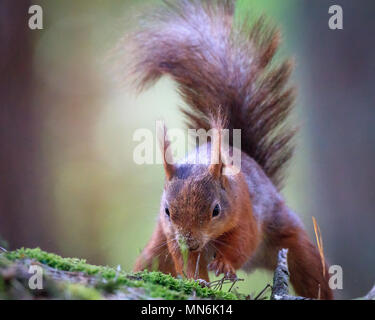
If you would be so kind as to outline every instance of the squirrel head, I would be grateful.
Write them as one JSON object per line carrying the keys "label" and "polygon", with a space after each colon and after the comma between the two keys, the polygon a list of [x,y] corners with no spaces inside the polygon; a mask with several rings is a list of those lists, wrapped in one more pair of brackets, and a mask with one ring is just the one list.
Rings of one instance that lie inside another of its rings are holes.
{"label": "squirrel head", "polygon": [[[164,131],[163,145],[162,149],[166,179],[160,210],[160,217],[164,231],[168,238],[175,240],[178,244],[184,243],[190,251],[200,251],[212,240],[216,239],[223,234],[231,230],[236,223],[236,219],[234,215],[233,204],[235,197],[233,178],[223,174],[224,165],[219,156],[213,164],[172,164],[170,152],[170,144],[167,139]],[[219,155],[220,152],[220,143],[212,145]]]}
{"label": "squirrel head", "polygon": [[231,229],[233,222],[233,214],[231,211],[230,185],[228,177],[217,177],[212,174],[207,166],[201,165],[184,165],[177,166],[175,173],[170,179],[166,181],[160,209],[160,214],[164,231],[169,237],[175,240],[179,243],[184,242],[190,251],[200,251],[212,240],[217,238]]}

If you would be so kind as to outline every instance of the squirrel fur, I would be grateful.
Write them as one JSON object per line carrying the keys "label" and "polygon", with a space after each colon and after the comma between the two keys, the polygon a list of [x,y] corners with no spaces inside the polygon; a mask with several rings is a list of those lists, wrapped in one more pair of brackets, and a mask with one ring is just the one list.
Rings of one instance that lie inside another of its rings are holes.
{"label": "squirrel fur", "polygon": [[[292,155],[295,130],[288,127],[285,122],[292,108],[295,94],[294,89],[287,87],[293,63],[286,61],[276,66],[270,65],[280,43],[280,33],[262,17],[250,26],[247,18],[239,23],[234,18],[235,2],[227,0],[205,1],[184,0],[167,4],[146,18],[141,29],[136,32],[133,38],[135,45],[134,71],[141,89],[153,84],[162,76],[168,75],[177,83],[179,93],[190,108],[182,110],[187,118],[189,128],[209,130],[214,127],[221,129],[241,129],[241,171],[235,175],[222,175],[225,164],[221,161],[215,164],[170,164],[163,158],[166,177],[157,225],[151,238],[135,264],[134,271],[156,268],[165,273],[209,280],[208,270],[232,278],[240,268],[249,272],[257,268],[272,270],[276,267],[278,251],[282,248],[289,248],[288,261],[291,281],[297,294],[309,298],[333,299],[333,295],[328,285],[328,268],[324,272],[319,252],[310,240],[299,218],[285,203],[280,193],[283,171]],[[181,238],[188,247],[188,257],[186,262],[181,251]],[[167,152],[169,143],[165,134],[163,154]],[[197,148],[195,152],[200,153],[202,148]]]}

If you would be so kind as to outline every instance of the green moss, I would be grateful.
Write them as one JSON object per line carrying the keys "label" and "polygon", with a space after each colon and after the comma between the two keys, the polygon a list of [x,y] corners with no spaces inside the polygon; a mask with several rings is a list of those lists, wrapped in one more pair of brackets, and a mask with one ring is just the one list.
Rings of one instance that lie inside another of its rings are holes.
{"label": "green moss", "polygon": [[97,290],[107,293],[112,293],[118,290],[122,290],[127,287],[142,288],[146,295],[156,298],[171,299],[188,299],[194,296],[199,298],[222,299],[235,299],[244,298],[243,296],[239,296],[232,293],[199,286],[199,283],[193,280],[179,279],[173,277],[156,271],[150,272],[146,271],[135,273],[129,273],[106,266],[98,266],[87,264],[85,260],[74,258],[63,258],[57,255],[45,252],[38,248],[34,249],[28,249],[22,248],[12,252],[3,253],[5,257],[12,261],[23,259],[33,259],[52,268],[64,271],[79,272],[92,276],[96,276],[98,281],[93,292],[87,287],[72,285],[71,289],[77,294],[81,294],[88,298],[98,299],[102,297]]}
{"label": "green moss", "polygon": [[177,279],[169,275],[166,275],[160,272],[149,272],[145,271],[135,274],[141,277],[146,284],[156,284],[173,291],[178,293],[178,295],[172,299],[179,299],[179,297],[184,297],[189,296],[195,293],[197,297],[203,298],[218,299],[238,299],[235,295],[229,292],[220,291],[211,289],[206,287],[202,288],[199,283],[193,280]]}
{"label": "green moss", "polygon": [[65,291],[65,295],[67,299],[71,299],[90,300],[101,300],[104,298],[103,297],[99,291],[94,288],[81,285],[82,284],[71,284],[69,283],[65,285],[64,286],[63,290]]}
{"label": "green moss", "polygon": [[37,260],[41,263],[62,271],[83,272],[89,275],[101,274],[102,276],[111,278],[116,275],[116,271],[112,268],[108,267],[98,266],[91,265],[86,263],[86,260],[82,259],[72,258],[63,258],[55,254],[45,252],[40,249],[41,248],[29,249],[22,248],[15,251],[4,253],[5,257],[13,261],[15,260],[28,258]]}

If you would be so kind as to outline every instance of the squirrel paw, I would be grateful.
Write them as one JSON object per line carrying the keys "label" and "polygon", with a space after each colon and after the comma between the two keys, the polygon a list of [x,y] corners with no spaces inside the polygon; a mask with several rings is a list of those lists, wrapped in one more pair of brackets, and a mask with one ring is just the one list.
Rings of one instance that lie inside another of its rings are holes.
{"label": "squirrel paw", "polygon": [[217,258],[215,258],[208,266],[208,270],[214,271],[216,276],[220,274],[224,274],[225,278],[230,279],[236,279],[237,277],[235,271],[230,262],[221,257]]}

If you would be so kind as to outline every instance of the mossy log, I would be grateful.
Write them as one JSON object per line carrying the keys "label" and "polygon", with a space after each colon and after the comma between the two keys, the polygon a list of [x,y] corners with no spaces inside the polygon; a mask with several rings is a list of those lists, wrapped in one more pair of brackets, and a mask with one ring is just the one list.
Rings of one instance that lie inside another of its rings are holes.
{"label": "mossy log", "polygon": [[[143,300],[162,299],[183,300],[187,299],[236,300],[251,299],[255,300],[264,299],[265,292],[271,287],[271,300],[305,300],[306,298],[289,295],[289,274],[287,262],[287,249],[281,249],[278,255],[278,264],[274,274],[273,286],[267,284],[264,290],[254,297],[236,292],[233,288],[237,280],[230,280],[222,279],[210,283],[173,277],[159,272],[144,271],[135,273],[122,271],[120,267],[116,268],[105,266],[97,266],[88,264],[85,260],[74,258],[63,258],[57,255],[45,252],[38,248],[34,249],[21,249],[9,252],[0,247],[0,299],[87,299],[91,300],[106,299],[139,299]],[[32,289],[30,285],[30,280],[33,275],[30,271],[32,266],[38,266],[42,272],[42,288]],[[375,299],[375,286],[366,296],[359,299]],[[223,283],[233,282],[228,290],[223,290]]]}
{"label": "mossy log", "polygon": [[[22,249],[16,251],[0,253],[0,299],[134,299],[176,299],[180,300],[189,299],[228,299],[232,300],[239,299],[245,299],[244,295],[208,287],[199,281],[180,279],[158,272],[151,272],[145,271],[136,273],[126,272],[119,268],[115,269],[107,266],[98,266],[87,264],[85,260],[74,258],[63,258],[57,255],[45,252],[39,249]],[[30,273],[30,266],[38,266],[42,268],[43,280],[43,289],[31,289],[29,283],[30,277],[34,274]]]}

